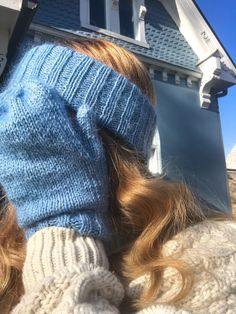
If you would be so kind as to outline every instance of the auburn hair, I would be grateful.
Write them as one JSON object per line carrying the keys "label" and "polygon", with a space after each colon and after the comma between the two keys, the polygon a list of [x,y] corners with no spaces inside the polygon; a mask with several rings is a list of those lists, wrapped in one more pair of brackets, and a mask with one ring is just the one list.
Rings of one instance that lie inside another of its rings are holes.
{"label": "auburn hair", "polygon": [[[186,185],[169,181],[162,178],[153,178],[146,170],[134,151],[115,138],[104,129],[101,134],[107,154],[107,160],[111,182],[111,202],[114,207],[112,220],[115,225],[121,220],[123,226],[128,225],[132,227],[134,238],[123,254],[122,275],[129,279],[148,274],[150,278],[150,285],[146,287],[139,299],[134,301],[136,308],[142,308],[151,304],[155,300],[159,301],[157,297],[162,281],[163,271],[168,267],[174,267],[182,277],[182,288],[169,302],[176,303],[187,295],[191,288],[193,280],[191,269],[180,260],[162,256],[162,248],[165,243],[180,231],[188,227],[206,219],[195,198]],[[17,226],[15,212],[12,205],[8,204],[1,209],[2,217],[0,224],[0,307],[7,313],[19,299],[23,289],[21,274],[25,257],[25,240],[23,231]],[[110,42],[98,39],[86,39],[77,42],[73,41],[60,43],[74,50],[85,54],[109,66],[126,77],[140,88],[153,104],[155,99],[153,88],[147,69],[132,53]]]}

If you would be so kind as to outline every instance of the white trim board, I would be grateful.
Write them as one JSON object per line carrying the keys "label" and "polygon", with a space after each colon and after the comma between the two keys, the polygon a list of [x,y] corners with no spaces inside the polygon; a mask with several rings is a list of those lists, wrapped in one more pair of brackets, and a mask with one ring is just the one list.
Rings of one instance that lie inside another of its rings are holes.
{"label": "white trim board", "polygon": [[92,25],[88,24],[84,24],[82,27],[86,30],[91,30],[104,35],[108,36],[128,42],[145,48],[149,48],[149,46],[146,42],[142,42],[138,40],[125,36],[122,35],[106,29],[102,29]]}
{"label": "white trim board", "polygon": [[[58,37],[60,37],[68,39],[77,39],[80,37],[87,38],[87,37],[79,33],[78,34],[74,33],[72,33],[69,31],[59,29],[55,27],[50,27],[35,23],[31,23],[29,29],[33,31],[37,31],[50,35]],[[104,29],[105,30],[100,31],[99,33],[115,38],[138,45],[142,47],[149,48],[149,45],[128,37],[120,35]],[[92,30],[94,30],[95,32],[96,27],[92,28],[94,26],[90,26]],[[83,31],[82,28],[81,31]]]}
{"label": "white trim board", "polygon": [[175,65],[159,60],[154,59],[150,57],[147,57],[138,53],[135,53],[139,58],[141,61],[151,66],[155,69],[159,68],[160,69],[166,69],[167,72],[176,73],[180,73],[184,76],[189,76],[193,78],[193,80],[197,81],[202,78],[202,73],[200,72],[192,71],[188,69]]}

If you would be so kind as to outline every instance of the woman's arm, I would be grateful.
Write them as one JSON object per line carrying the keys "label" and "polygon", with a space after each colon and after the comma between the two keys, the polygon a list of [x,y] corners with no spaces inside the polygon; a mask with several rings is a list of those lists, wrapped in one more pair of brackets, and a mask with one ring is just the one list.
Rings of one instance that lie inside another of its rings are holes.
{"label": "woman's arm", "polygon": [[104,248],[101,242],[90,237],[83,237],[71,229],[56,227],[49,227],[36,232],[28,241],[27,246],[27,254],[23,272],[23,278],[25,293],[20,302],[11,313],[61,313],[65,314],[70,313],[119,313],[118,307],[123,298],[124,292],[121,284],[116,277],[108,269],[108,263]]}
{"label": "woman's arm", "polygon": [[[29,240],[27,246],[27,254],[23,274],[23,278],[25,289],[25,294],[20,302],[13,311],[13,313],[93,313],[120,313],[119,306],[125,296],[123,287],[114,274],[109,271],[107,258],[102,243],[89,237],[82,237],[76,232],[70,229],[55,227],[49,227],[36,232]],[[168,244],[168,250],[176,249],[193,268],[195,279],[193,287],[189,294],[175,306],[166,304],[155,304],[138,312],[138,314],[166,314],[211,313],[215,314],[234,313],[236,306],[235,282],[236,278],[235,262],[236,258],[236,223],[213,222],[197,225],[180,234]],[[163,285],[163,295],[176,289],[179,283],[179,277],[171,270],[165,273]],[[135,292],[140,290],[134,282],[130,284],[130,291],[125,291],[132,300],[136,299]],[[149,283],[138,280],[139,284],[144,285]],[[121,310],[121,313],[130,313]]]}
{"label": "woman's arm", "polygon": [[[36,314],[43,313],[61,313],[65,314],[74,313],[88,313],[92,314],[107,313],[113,314],[120,313],[119,306],[124,296],[124,290],[122,285],[118,280],[116,276],[109,271],[108,267],[108,262],[104,248],[101,242],[90,237],[83,237],[71,229],[56,227],[45,228],[37,232],[28,240],[27,247],[27,253],[23,273],[23,280],[25,293],[20,302],[13,310],[12,314],[32,313]],[[185,311],[178,311],[175,307],[167,305],[154,305],[137,313],[142,314],[189,314]]]}

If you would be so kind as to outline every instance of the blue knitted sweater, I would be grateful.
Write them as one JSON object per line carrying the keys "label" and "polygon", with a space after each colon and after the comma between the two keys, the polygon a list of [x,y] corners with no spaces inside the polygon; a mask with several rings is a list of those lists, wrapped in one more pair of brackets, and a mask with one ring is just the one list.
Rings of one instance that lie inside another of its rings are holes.
{"label": "blue knitted sweater", "polygon": [[[116,137],[123,139],[130,146],[147,159],[156,123],[155,112],[147,99],[136,86],[110,68],[87,56],[76,52],[64,47],[51,44],[44,44],[28,51],[16,68],[4,92],[0,94],[0,180],[9,198],[16,207],[18,223],[29,235],[42,228],[49,226],[70,227],[84,235],[94,236],[103,239],[109,238],[111,232],[108,225],[106,214],[108,210],[109,184],[105,154],[101,139],[98,133],[98,129],[106,129]],[[74,111],[75,118],[73,121],[67,113]]]}

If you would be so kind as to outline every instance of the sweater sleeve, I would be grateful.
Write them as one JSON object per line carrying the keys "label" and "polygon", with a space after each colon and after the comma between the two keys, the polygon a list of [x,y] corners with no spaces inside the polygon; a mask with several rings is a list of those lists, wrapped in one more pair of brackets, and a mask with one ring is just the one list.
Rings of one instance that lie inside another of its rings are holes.
{"label": "sweater sleeve", "polygon": [[[131,313],[122,311],[119,308],[124,296],[124,288],[115,275],[108,270],[108,261],[102,243],[89,237],[82,237],[76,232],[70,229],[55,227],[49,227],[36,232],[29,240],[27,244],[27,253],[23,273],[23,278],[25,293],[20,302],[11,313],[26,314],[33,313],[37,314],[46,313],[54,314],[85,313],[93,314],[98,313]],[[195,276],[194,285],[186,298],[182,299],[178,305],[164,304],[159,298],[159,302],[138,312],[137,314],[200,314],[210,313],[214,314],[235,313],[236,303],[235,283],[236,277],[236,270],[235,266],[236,258],[236,223],[213,222],[197,225],[184,231],[166,245],[164,253],[181,254],[182,258],[191,265]],[[164,281],[162,287],[163,298],[176,291],[179,287],[179,277],[173,269],[167,269],[164,275]],[[126,296],[130,299],[135,300],[140,291],[147,282],[140,277],[130,283],[128,291],[126,287]]]}
{"label": "sweater sleeve", "polygon": [[[100,241],[89,237],[83,237],[71,229],[55,227],[51,227],[42,229],[34,234],[29,240],[27,244],[27,253],[23,271],[23,280],[25,293],[20,302],[12,311],[13,314],[46,313],[60,314],[77,313],[87,313],[91,314],[108,313],[113,314],[120,313],[119,306],[124,296],[124,291],[123,287],[114,274],[108,270],[108,262],[103,245]],[[177,311],[174,307],[167,305],[156,305],[138,312],[138,314],[173,314],[188,314],[188,312],[182,311]]]}
{"label": "sweater sleeve", "polygon": [[118,307],[123,298],[124,292],[123,287],[114,274],[108,270],[108,262],[103,245],[100,241],[89,237],[83,237],[71,229],[53,227],[49,227],[41,230],[35,233],[29,240],[27,244],[27,252],[26,259],[23,271],[23,280],[25,293],[20,302],[13,310],[12,313],[26,313],[61,313],[65,314],[70,313],[88,313],[92,314],[105,313],[119,313]]}
{"label": "sweater sleeve", "polygon": [[[180,275],[175,269],[170,267],[166,269],[163,274],[163,279],[158,300],[151,306],[142,310],[139,314],[173,314],[203,314],[207,313],[216,314],[235,313],[236,305],[236,266],[236,223],[233,221],[206,221],[203,223],[197,224],[184,230],[166,243],[162,251],[164,256],[173,256],[185,262],[187,266],[191,267],[193,279],[193,285],[186,296],[174,305],[164,304],[180,290],[182,283]],[[140,293],[148,283],[148,276],[144,276],[134,280],[130,283],[126,293],[130,299],[137,299]]]}

